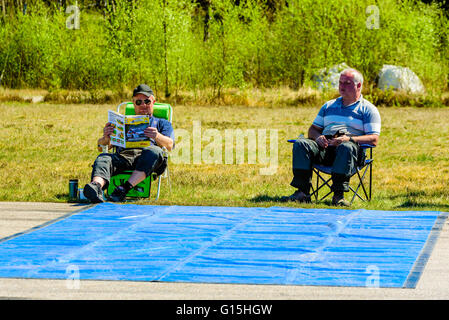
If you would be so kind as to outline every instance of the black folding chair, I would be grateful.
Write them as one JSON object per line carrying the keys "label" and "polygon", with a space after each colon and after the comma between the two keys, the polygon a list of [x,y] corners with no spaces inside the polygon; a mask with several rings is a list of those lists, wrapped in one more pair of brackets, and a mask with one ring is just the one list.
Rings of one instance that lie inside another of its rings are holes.
{"label": "black folding chair", "polygon": [[[357,176],[356,185],[355,189],[350,184],[349,189],[353,192],[353,196],[350,202],[351,205],[357,196],[361,201],[371,201],[372,195],[372,185],[373,155],[373,149],[375,146],[366,144],[362,144],[361,147],[363,150],[369,149],[367,157],[362,165],[358,167],[355,173],[351,177],[352,181],[354,176]],[[321,201],[327,197],[332,193],[331,184],[331,178],[324,178],[323,174],[331,175],[332,167],[315,164],[313,167],[313,171],[316,176],[316,180],[315,189],[312,184],[312,192],[311,196],[315,197],[316,202]],[[326,186],[329,188],[329,192],[319,199],[319,190]],[[368,173],[368,188],[366,188],[365,179]],[[363,193],[359,192],[360,188],[362,189]]]}
{"label": "black folding chair", "polygon": [[[372,197],[372,188],[373,166],[373,149],[375,146],[367,144],[360,144],[361,148],[367,153],[366,158],[363,164],[357,168],[356,172],[350,177],[353,185],[352,187],[350,183],[349,189],[354,194],[350,202],[352,204],[356,197],[357,197],[363,201],[371,201]],[[312,168],[316,178],[315,187],[312,183],[312,190],[311,197],[315,197],[316,202],[322,201],[332,193],[331,183],[332,177],[325,177],[324,174],[331,175],[332,167],[322,165],[314,164]],[[320,198],[319,195],[319,190],[327,186],[329,190],[325,195]],[[357,175],[356,186],[354,186],[353,177]],[[294,143],[297,140],[288,140],[288,142]],[[361,191],[359,191],[361,187]]]}

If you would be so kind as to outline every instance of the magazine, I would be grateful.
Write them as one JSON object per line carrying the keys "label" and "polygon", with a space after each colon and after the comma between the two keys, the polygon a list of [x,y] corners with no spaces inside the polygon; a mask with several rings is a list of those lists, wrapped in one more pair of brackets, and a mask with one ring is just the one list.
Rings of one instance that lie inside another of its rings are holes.
{"label": "magazine", "polygon": [[150,123],[150,119],[148,115],[123,115],[119,113],[109,110],[108,113],[108,121],[113,124],[114,128],[113,134],[111,136],[111,144],[118,147],[129,148],[143,148],[149,146],[151,142],[149,138],[144,135],[144,130],[148,127]]}

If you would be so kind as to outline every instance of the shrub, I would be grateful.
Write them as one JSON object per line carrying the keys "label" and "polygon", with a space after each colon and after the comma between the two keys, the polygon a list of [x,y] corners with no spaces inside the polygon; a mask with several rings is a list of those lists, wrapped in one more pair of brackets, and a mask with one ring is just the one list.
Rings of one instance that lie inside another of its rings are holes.
{"label": "shrub", "polygon": [[167,97],[182,90],[203,90],[211,87],[217,98],[226,88],[273,87],[289,86],[295,90],[311,84],[311,76],[320,69],[344,62],[362,71],[368,83],[374,83],[378,72],[384,63],[409,67],[422,79],[428,90],[438,92],[447,88],[449,68],[448,53],[448,20],[437,5],[413,1],[379,0],[373,8],[371,0],[291,0],[266,12],[263,2],[256,0],[237,1],[213,0],[207,8],[210,19],[204,19],[205,11],[189,1],[160,0],[134,1],[116,0],[114,6],[107,6],[103,12],[81,8],[80,30],[66,29],[67,14],[55,5],[46,5],[47,1],[35,0],[30,3],[26,15],[18,12],[0,23],[0,78],[2,85],[12,88],[74,89],[86,90],[103,89],[120,90],[134,86],[137,82],[145,82],[152,86],[159,97]]}

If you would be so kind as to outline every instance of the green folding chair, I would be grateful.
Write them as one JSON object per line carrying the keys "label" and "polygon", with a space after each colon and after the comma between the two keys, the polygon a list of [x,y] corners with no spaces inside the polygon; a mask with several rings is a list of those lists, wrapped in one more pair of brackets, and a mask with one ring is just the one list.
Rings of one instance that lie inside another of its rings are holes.
{"label": "green folding chair", "polygon": [[[171,189],[168,164],[163,174],[159,175],[153,173],[137,185],[127,193],[127,197],[136,198],[146,198],[150,197],[152,181],[158,180],[157,192],[155,201],[159,199],[162,180],[162,178],[167,178],[170,189]],[[154,105],[153,116],[167,120],[172,123],[173,110],[171,105],[163,103],[156,103]],[[127,181],[131,175],[133,171],[129,170],[112,176],[107,190],[107,194],[112,194],[116,187]],[[118,105],[117,110],[120,114],[120,109],[125,108],[125,115],[135,115],[134,106],[132,102],[124,102]],[[166,148],[162,149],[168,157],[168,152]]]}

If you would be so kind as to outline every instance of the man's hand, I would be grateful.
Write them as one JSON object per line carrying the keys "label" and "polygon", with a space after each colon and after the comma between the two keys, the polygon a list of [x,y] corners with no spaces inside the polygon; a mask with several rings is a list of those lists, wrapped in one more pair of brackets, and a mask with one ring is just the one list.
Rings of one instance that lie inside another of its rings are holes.
{"label": "man's hand", "polygon": [[99,138],[97,142],[98,147],[98,151],[103,151],[102,145],[103,146],[108,146],[109,149],[111,147],[110,142],[111,138],[110,137],[114,130],[114,124],[107,122],[103,129],[103,137]]}
{"label": "man's hand", "polygon": [[336,147],[340,145],[341,143],[346,142],[350,140],[350,137],[346,135],[341,135],[343,136],[336,137],[329,140],[328,139],[329,145],[330,146],[334,146]]}
{"label": "man's hand", "polygon": [[103,129],[103,136],[106,138],[110,138],[110,137],[113,132],[114,128],[114,124],[113,124],[109,122],[108,121]]}
{"label": "man's hand", "polygon": [[157,128],[151,127],[147,127],[144,132],[144,135],[149,138],[155,140],[159,134]]}
{"label": "man's hand", "polygon": [[315,140],[319,146],[321,146],[323,148],[327,148],[329,144],[329,140],[323,135],[319,135],[321,136],[318,136]]}

